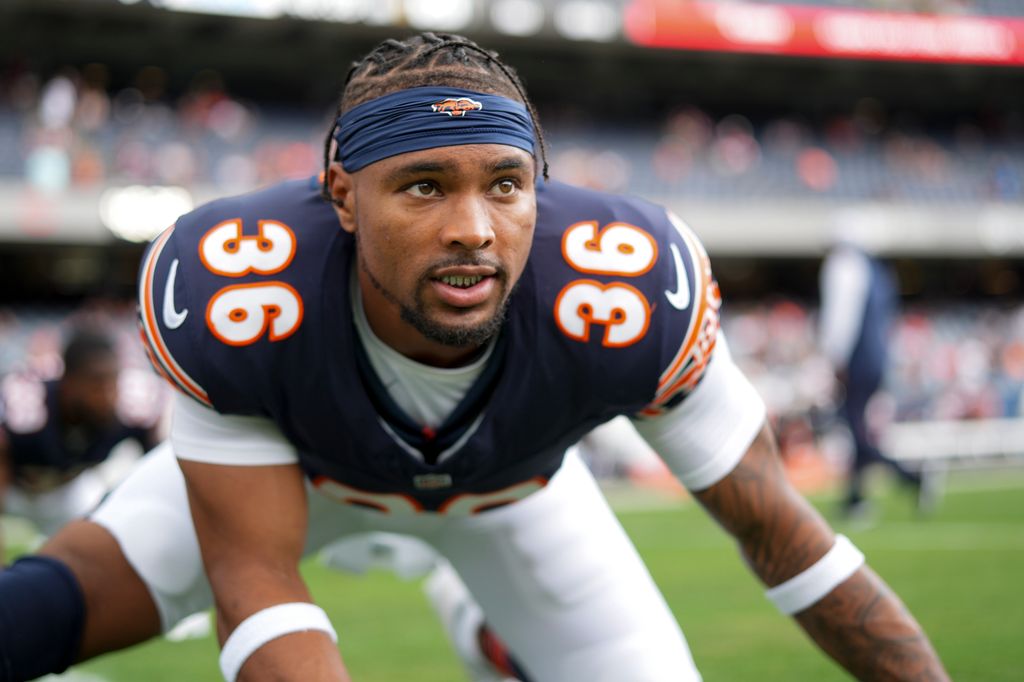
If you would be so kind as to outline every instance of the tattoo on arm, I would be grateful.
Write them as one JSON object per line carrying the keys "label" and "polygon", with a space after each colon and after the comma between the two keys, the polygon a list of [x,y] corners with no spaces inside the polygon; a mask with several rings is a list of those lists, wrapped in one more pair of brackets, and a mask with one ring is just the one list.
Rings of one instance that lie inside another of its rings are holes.
{"label": "tattoo on arm", "polygon": [[696,493],[697,499],[722,526],[739,541],[744,555],[757,575],[769,586],[775,586],[811,566],[831,548],[834,539],[825,521],[787,482],[776,452],[774,439],[769,430],[763,429],[742,461],[730,475],[707,490]]}
{"label": "tattoo on arm", "polygon": [[[820,559],[834,544],[834,536],[827,523],[787,481],[770,431],[765,427],[756,439],[741,462],[732,473],[708,489],[694,493],[697,499],[721,525],[737,539],[743,554],[752,569],[767,586],[775,586],[804,571]],[[901,602],[866,565],[814,605],[797,614],[796,620],[819,646],[853,675],[866,680],[948,680],[947,674],[923,631]]]}
{"label": "tattoo on arm", "polygon": [[816,604],[796,615],[796,620],[826,652],[860,679],[890,680],[940,681],[949,679],[927,637],[902,603],[868,567],[862,567],[856,574]]}

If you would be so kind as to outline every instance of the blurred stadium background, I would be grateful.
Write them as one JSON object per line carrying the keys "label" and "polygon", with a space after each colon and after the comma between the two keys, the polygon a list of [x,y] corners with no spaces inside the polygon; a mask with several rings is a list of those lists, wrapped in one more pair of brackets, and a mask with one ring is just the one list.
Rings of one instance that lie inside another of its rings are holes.
{"label": "blurred stadium background", "polygon": [[[723,321],[734,353],[767,400],[792,474],[829,510],[849,441],[833,425],[832,372],[815,347],[818,268],[836,222],[854,214],[898,273],[904,302],[893,367],[872,417],[892,452],[958,471],[948,479],[946,501],[932,519],[913,521],[906,499],[888,500],[881,527],[856,532],[862,544],[924,622],[957,679],[1024,679],[1018,636],[1024,629],[1024,476],[1014,469],[1024,451],[1024,68],[1024,3],[1020,0],[177,0],[4,0],[0,5],[0,376],[22,368],[53,374],[62,331],[72,319],[102,316],[119,328],[129,368],[147,372],[134,332],[132,291],[144,242],[198,202],[318,171],[325,132],[349,63],[382,39],[428,29],[466,33],[500,54],[522,74],[546,130],[553,177],[592,187],[636,193],[669,206],[691,224],[707,245],[725,298]],[[707,679],[841,679],[837,673],[770,612],[727,545],[693,509],[674,500],[671,513],[629,511],[635,496],[611,480],[624,517],[688,632]],[[362,680],[457,680],[454,663],[415,589],[379,575],[360,581],[327,576],[311,565],[314,587],[359,598],[335,597],[346,653]],[[88,667],[112,680],[215,679],[211,642],[156,645]],[[597,471],[613,479],[623,467],[595,461]],[[403,626],[382,621],[393,609]]]}

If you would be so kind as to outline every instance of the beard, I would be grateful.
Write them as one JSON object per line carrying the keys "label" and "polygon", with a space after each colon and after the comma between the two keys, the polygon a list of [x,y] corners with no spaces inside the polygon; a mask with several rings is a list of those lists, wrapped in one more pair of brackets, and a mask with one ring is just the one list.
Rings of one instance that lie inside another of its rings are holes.
{"label": "beard", "polygon": [[497,335],[504,323],[511,293],[508,289],[508,275],[506,270],[498,264],[471,258],[456,258],[434,265],[434,270],[446,267],[487,265],[496,268],[495,276],[499,282],[500,301],[493,315],[481,323],[474,325],[453,325],[443,324],[429,317],[423,295],[424,287],[431,279],[427,274],[420,277],[412,303],[402,301],[392,292],[386,288],[369,267],[362,253],[359,256],[360,265],[374,288],[387,300],[399,308],[401,319],[410,325],[426,338],[442,345],[460,348],[480,346],[485,344]]}

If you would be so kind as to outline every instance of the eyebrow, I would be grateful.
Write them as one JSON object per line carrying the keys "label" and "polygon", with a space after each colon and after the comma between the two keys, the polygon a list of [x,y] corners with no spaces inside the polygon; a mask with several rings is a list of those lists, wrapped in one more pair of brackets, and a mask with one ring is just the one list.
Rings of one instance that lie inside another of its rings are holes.
{"label": "eyebrow", "polygon": [[454,170],[454,164],[426,161],[424,162],[411,163],[397,168],[388,175],[388,181],[399,181],[409,176],[427,173],[441,173]]}
{"label": "eyebrow", "polygon": [[490,170],[492,173],[511,170],[518,170],[524,168],[526,165],[521,158],[514,157],[507,157],[499,160],[490,166]]}
{"label": "eyebrow", "polygon": [[[457,171],[457,164],[432,161],[424,161],[407,164],[399,167],[388,174],[388,182],[399,182],[411,176],[429,173],[451,173]],[[524,168],[527,164],[520,158],[510,156],[498,160],[488,165],[486,169],[491,174]]]}

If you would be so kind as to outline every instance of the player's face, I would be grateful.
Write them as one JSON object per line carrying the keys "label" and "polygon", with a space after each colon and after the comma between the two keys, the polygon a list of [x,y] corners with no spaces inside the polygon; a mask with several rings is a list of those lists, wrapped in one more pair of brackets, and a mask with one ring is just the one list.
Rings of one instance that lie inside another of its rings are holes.
{"label": "player's face", "polygon": [[459,361],[460,355],[444,349],[473,349],[488,340],[500,327],[508,297],[526,265],[537,213],[534,186],[535,161],[531,155],[514,147],[490,144],[445,147],[404,154],[376,162],[349,176],[338,169],[331,173],[332,190],[345,205],[337,210],[345,228],[357,235],[360,281],[368,318],[378,336],[401,352],[426,361]]}
{"label": "player's face", "polygon": [[85,422],[98,425],[107,424],[115,418],[118,395],[118,384],[119,368],[116,358],[112,357],[95,358],[73,375],[66,376],[63,382],[65,394],[72,410]]}

